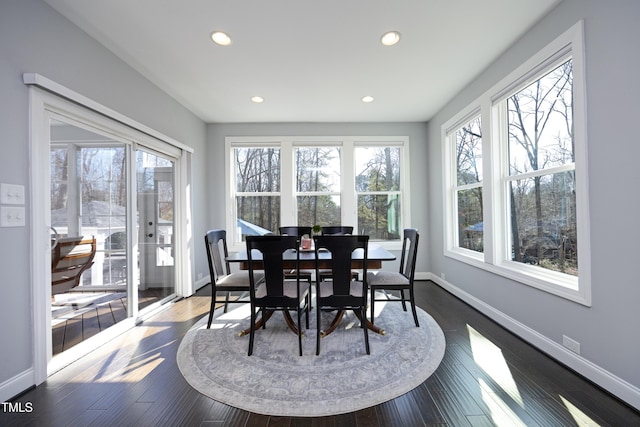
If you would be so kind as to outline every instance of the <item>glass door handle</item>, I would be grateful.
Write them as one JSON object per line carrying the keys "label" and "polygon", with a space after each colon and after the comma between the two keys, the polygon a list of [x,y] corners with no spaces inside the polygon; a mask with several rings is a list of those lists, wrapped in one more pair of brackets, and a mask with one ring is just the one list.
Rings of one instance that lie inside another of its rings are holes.
{"label": "glass door handle", "polygon": [[53,237],[51,245],[51,250],[55,249],[58,244],[59,240],[59,235],[56,229],[52,226],[50,226],[50,228],[53,232]]}

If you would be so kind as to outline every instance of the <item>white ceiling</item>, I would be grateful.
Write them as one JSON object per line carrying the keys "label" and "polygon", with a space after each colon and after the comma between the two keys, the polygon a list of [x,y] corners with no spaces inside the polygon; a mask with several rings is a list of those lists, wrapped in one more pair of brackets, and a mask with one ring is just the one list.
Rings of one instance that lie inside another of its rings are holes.
{"label": "white ceiling", "polygon": [[[260,122],[379,122],[426,121],[561,0],[182,0],[44,0],[207,123]],[[208,37],[213,30],[223,30],[232,37],[232,45],[225,47],[214,45]],[[382,46],[380,38],[387,30],[398,30],[402,36],[400,43],[391,47]],[[367,104],[360,101],[364,95],[372,95],[376,101]],[[249,100],[255,94],[266,100],[258,105]]]}

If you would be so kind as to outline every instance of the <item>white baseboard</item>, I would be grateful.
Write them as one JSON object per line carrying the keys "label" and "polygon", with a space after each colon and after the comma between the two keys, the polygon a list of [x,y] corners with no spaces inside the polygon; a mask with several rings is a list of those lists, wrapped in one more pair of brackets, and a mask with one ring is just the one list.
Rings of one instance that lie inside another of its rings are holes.
{"label": "white baseboard", "polygon": [[636,409],[640,409],[640,389],[581,356],[570,351],[558,343],[545,336],[514,319],[443,279],[432,273],[421,273],[421,277],[429,277],[421,280],[431,280],[443,288],[532,345],[609,392]]}
{"label": "white baseboard", "polygon": [[195,282],[194,287],[194,293],[198,290],[207,285],[210,283],[210,279],[208,275],[207,276],[200,279]]}
{"label": "white baseboard", "polygon": [[31,387],[35,385],[35,376],[34,369],[31,368],[3,382],[0,386],[0,399],[3,403],[20,394]]}
{"label": "white baseboard", "polygon": [[431,280],[432,274],[428,272],[416,272],[415,271],[414,280]]}

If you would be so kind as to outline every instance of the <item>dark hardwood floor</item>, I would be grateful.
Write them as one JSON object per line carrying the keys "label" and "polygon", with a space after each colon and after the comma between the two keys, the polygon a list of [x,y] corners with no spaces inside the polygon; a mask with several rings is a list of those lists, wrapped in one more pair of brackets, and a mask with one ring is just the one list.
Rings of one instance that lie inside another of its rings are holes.
{"label": "dark hardwood floor", "polygon": [[443,361],[434,374],[416,389],[391,401],[353,413],[321,418],[270,417],[247,412],[213,401],[191,388],[182,377],[176,364],[176,353],[182,337],[197,320],[208,312],[209,289],[200,290],[195,296],[174,303],[172,307],[52,376],[43,384],[14,400],[14,405],[31,406],[32,412],[14,413],[0,412],[0,426],[308,426],[519,426],[640,426],[640,413],[622,403],[586,380],[560,365],[431,282],[418,282],[418,304],[438,322],[445,333],[447,346]]}

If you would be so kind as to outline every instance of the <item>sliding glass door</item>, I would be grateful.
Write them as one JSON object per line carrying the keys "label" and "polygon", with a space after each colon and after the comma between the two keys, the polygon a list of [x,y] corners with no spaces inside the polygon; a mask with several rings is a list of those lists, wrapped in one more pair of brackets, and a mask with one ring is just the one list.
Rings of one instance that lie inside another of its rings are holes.
{"label": "sliding glass door", "polygon": [[140,279],[138,304],[140,309],[155,301],[163,299],[175,293],[175,243],[174,232],[175,228],[174,201],[175,162],[166,156],[143,149],[137,149],[135,162],[136,178],[137,204],[138,210],[137,219]]}
{"label": "sliding glass door", "polygon": [[[77,122],[60,117],[50,121],[50,195],[52,235],[52,295],[51,302],[52,354],[57,355],[81,343],[123,320],[139,316],[173,298],[176,293],[175,247],[176,233],[174,208],[176,159]],[[81,264],[77,255],[82,251],[91,249],[91,245],[74,243],[82,239],[94,239],[93,253],[85,258],[85,265]],[[55,284],[55,279],[69,275],[73,270],[82,272],[75,281],[66,281],[63,286]]]}

